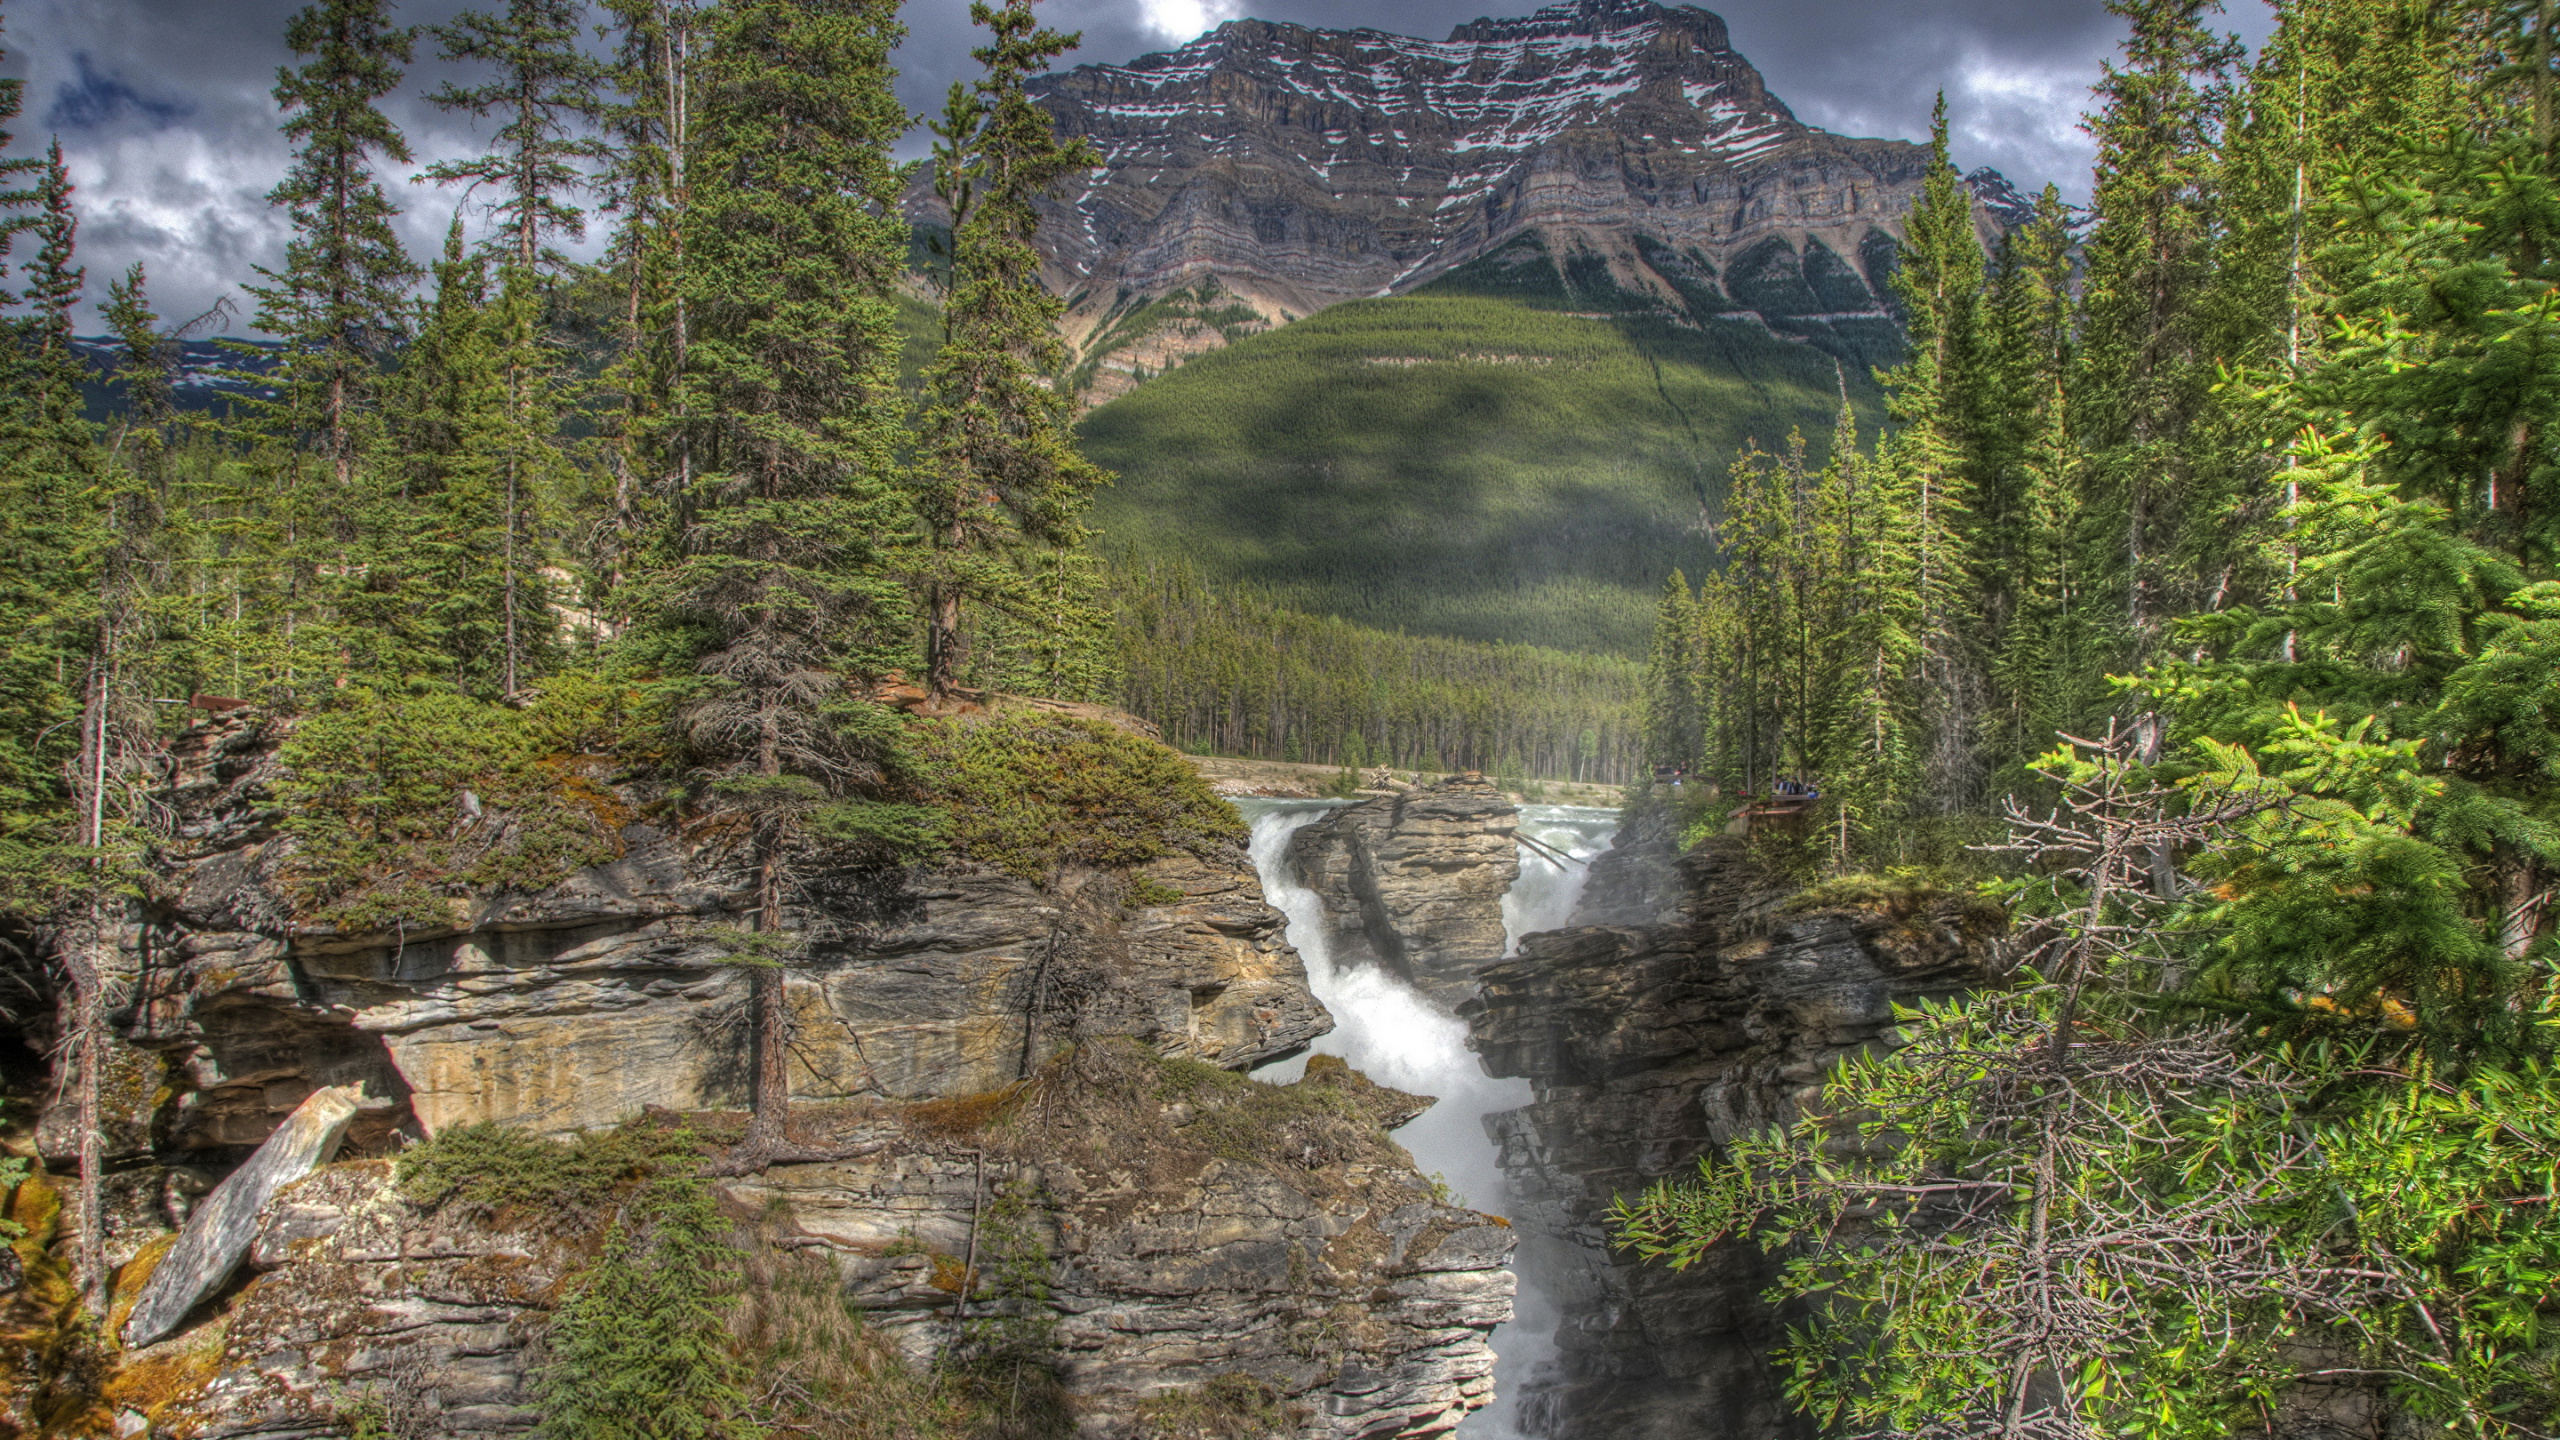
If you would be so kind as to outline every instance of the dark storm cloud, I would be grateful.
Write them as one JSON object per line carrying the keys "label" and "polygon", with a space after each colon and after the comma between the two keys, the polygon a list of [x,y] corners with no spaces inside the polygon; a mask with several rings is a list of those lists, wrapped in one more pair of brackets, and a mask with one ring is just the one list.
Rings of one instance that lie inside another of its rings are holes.
{"label": "dark storm cloud", "polygon": [[158,98],[138,90],[119,75],[100,73],[86,52],[75,52],[72,59],[77,79],[58,90],[45,117],[45,125],[56,132],[99,129],[129,116],[163,129],[189,116],[193,107],[181,101]]}
{"label": "dark storm cloud", "polygon": [[[78,186],[93,300],[132,261],[146,262],[164,311],[191,315],[282,254],[284,229],[264,199],[286,164],[272,96],[285,22],[302,0],[5,0],[7,58],[0,71],[29,81],[15,150],[32,154],[59,131]],[[1958,163],[1999,167],[2025,190],[2053,180],[2073,199],[2086,198],[2089,146],[2076,121],[2121,30],[2099,0],[1732,0],[1708,6],[1727,17],[1734,42],[1805,121],[1847,134],[1925,138],[1933,95],[1948,92]],[[1434,39],[1483,14],[1525,14],[1538,0],[1043,0],[1046,23],[1084,32],[1084,49],[1067,61],[1125,61],[1244,14],[1331,28],[1375,27]],[[937,111],[946,86],[972,70],[966,0],[909,0],[899,93],[912,111]],[[477,149],[472,127],[420,98],[448,74],[423,34],[409,84],[385,106],[425,165]],[[404,232],[416,254],[431,254],[455,211],[457,195],[430,185],[399,186]],[[398,18],[411,26],[449,22],[470,0],[404,0]],[[2267,28],[2259,0],[2235,0],[2227,23],[2254,42]],[[921,131],[901,151],[923,153]]]}

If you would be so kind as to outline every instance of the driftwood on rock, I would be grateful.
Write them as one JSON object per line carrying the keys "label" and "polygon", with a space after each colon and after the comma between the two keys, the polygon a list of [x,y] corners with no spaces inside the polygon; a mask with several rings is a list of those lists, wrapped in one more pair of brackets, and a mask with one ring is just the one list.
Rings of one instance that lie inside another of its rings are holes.
{"label": "driftwood on rock", "polygon": [[331,1161],[360,1106],[360,1086],[323,1087],[308,1097],[236,1172],[223,1181],[190,1216],[176,1243],[154,1269],[124,1328],[125,1341],[130,1348],[151,1344],[175,1331],[193,1307],[223,1286],[251,1246],[260,1213],[279,1190]]}

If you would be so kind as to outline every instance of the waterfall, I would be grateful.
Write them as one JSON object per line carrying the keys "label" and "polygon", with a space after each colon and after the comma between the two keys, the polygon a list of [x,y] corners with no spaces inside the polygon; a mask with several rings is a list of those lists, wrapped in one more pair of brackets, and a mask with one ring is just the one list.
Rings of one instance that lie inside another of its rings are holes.
{"label": "waterfall", "polygon": [[[1336,1028],[1313,1043],[1312,1052],[1338,1056],[1380,1084],[1438,1098],[1439,1103],[1395,1133],[1421,1171],[1446,1181],[1459,1203],[1501,1215],[1512,1208],[1494,1144],[1484,1129],[1485,1116],[1527,1105],[1533,1097],[1528,1080],[1490,1078],[1466,1046],[1467,1026],[1391,974],[1365,963],[1337,969],[1331,956],[1318,897],[1298,883],[1286,864],[1290,840],[1298,830],[1340,807],[1341,802],[1243,799],[1235,803],[1252,828],[1249,849],[1268,901],[1288,918],[1287,936],[1304,963],[1311,989],[1332,1014]],[[1515,952],[1521,936],[1567,924],[1587,877],[1587,861],[1607,848],[1616,820],[1614,812],[1563,806],[1527,806],[1520,813],[1521,832],[1585,864],[1561,864],[1523,843],[1520,875],[1502,903],[1507,954]],[[1557,1309],[1525,1282],[1517,1295],[1514,1321],[1495,1330],[1496,1400],[1460,1426],[1467,1440],[1508,1440],[1520,1434],[1516,1398],[1533,1368],[1553,1355]],[[1285,1084],[1303,1074],[1305,1058],[1299,1057],[1256,1070],[1256,1079]]]}
{"label": "waterfall", "polygon": [[1567,926],[1588,878],[1590,862],[1609,848],[1619,820],[1616,811],[1555,805],[1527,805],[1519,811],[1519,832],[1568,857],[1569,863],[1561,863],[1530,843],[1519,846],[1520,874],[1501,904],[1506,933],[1505,956],[1516,954],[1522,936]]}

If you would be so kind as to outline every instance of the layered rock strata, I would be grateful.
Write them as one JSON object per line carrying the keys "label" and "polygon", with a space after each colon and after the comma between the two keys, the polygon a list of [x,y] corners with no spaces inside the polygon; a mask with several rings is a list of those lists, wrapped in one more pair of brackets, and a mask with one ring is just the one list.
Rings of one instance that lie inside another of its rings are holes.
{"label": "layered rock strata", "polygon": [[[1483,993],[1461,1009],[1489,1071],[1532,1080],[1537,1098],[1527,1107],[1489,1118],[1522,1234],[1520,1273],[1561,1308],[1557,1363],[1522,1400],[1533,1431],[1557,1440],[1667,1440],[1704,1433],[1764,1437],[1812,1433],[1786,1405],[1768,1353],[1784,1338],[1786,1316],[1763,1302],[1774,1264],[1751,1245],[1720,1246],[1685,1273],[1647,1265],[1609,1246],[1604,1215],[1613,1198],[1690,1172],[1714,1146],[1792,1118],[1843,1055],[1892,1042],[1893,1006],[1960,992],[1991,980],[2002,966],[1996,919],[1959,906],[1796,912],[1785,907],[1786,889],[1759,881],[1740,846],[1724,841],[1675,857],[1665,823],[1633,832],[1605,871],[1596,867],[1585,911],[1627,918],[1528,937],[1519,956],[1482,971]],[[1677,877],[1680,900],[1672,914],[1659,913],[1665,877]]]}
{"label": "layered rock strata", "polygon": [[[1235,1073],[1300,1049],[1331,1026],[1241,846],[1219,844],[1119,872],[1068,873],[1044,889],[986,869],[947,867],[820,877],[791,923],[822,939],[790,973],[797,1113],[855,1158],[776,1167],[731,1189],[737,1205],[805,1215],[798,1240],[837,1263],[848,1295],[923,1355],[947,1329],[951,1292],[931,1255],[963,1253],[971,1217],[999,1186],[1023,1186],[1061,1271],[1055,1298],[1070,1396],[1090,1434],[1122,1434],[1143,1398],[1228,1374],[1251,1374],[1288,1399],[1297,1433],[1339,1437],[1441,1434],[1490,1396],[1489,1330],[1509,1317],[1508,1228],[1442,1202],[1385,1133],[1427,1104],[1325,1067],[1284,1097]],[[509,1434],[527,1426],[526,1348],[599,1233],[549,1234],[536,1218],[427,1214],[393,1192],[381,1155],[458,1126],[489,1120],[558,1136],[655,1112],[732,1112],[746,1100],[745,973],[728,959],[752,885],[727,833],[632,795],[617,857],[537,891],[455,894],[443,930],[342,934],[297,915],[288,889],[294,843],[278,799],[278,724],[242,714],[194,730],[174,747],[166,866],[113,939],[119,996],[105,1047],[106,1259],[121,1268],[115,1327],[201,1198],[319,1090],[361,1094],[342,1161],[263,1206],[242,1280],[193,1307],[176,1336],[118,1358],[81,1339],[60,1259],[77,1240],[34,1182],[9,1199],[32,1235],[0,1253],[0,1436],[43,1433],[36,1410],[95,1380],[118,1433],[199,1437],[344,1433],[329,1407],[357,1392],[436,1396],[433,1435]],[[1044,1094],[1082,1127],[1008,1140],[982,1123],[1008,1097]],[[1041,1066],[1057,1055],[1120,1057],[1117,1069],[1072,1094],[1042,1089]],[[33,1137],[59,1178],[78,1147],[67,1103],[54,1105]]]}
{"label": "layered rock strata", "polygon": [[[177,745],[171,799],[178,838],[157,895],[121,937],[134,1003],[119,1016],[110,1128],[118,1152],[228,1162],[259,1142],[311,1091],[331,1083],[366,1086],[374,1111],[349,1139],[358,1146],[486,1119],[560,1132],[606,1125],[651,1105],[688,1111],[744,1101],[743,972],[728,940],[753,890],[722,828],[640,818],[620,828],[620,856],[535,893],[483,892],[451,900],[452,924],[441,931],[349,936],[295,920],[278,882],[293,843],[277,829],[274,725],[238,719],[194,731]],[[912,869],[818,886],[820,912],[793,918],[825,937],[789,979],[800,1026],[792,1083],[800,1097],[917,1099],[982,1091],[1017,1079],[1053,1045],[1078,1036],[1131,1035],[1165,1052],[1237,1069],[1294,1051],[1330,1026],[1240,846],[1207,855],[1172,854],[1128,874],[1071,874],[1045,890],[997,871]],[[45,1132],[47,1152],[69,1153],[58,1119]]]}
{"label": "layered rock strata", "polygon": [[[1252,1377],[1282,1399],[1294,1433],[1317,1438],[1444,1434],[1491,1393],[1489,1331],[1510,1315],[1509,1229],[1438,1200],[1383,1132],[1428,1103],[1321,1065],[1286,1092],[1237,1080],[1167,1094],[1168,1073],[1102,1041],[1063,1062],[986,1130],[954,1130],[934,1107],[873,1106],[835,1121],[877,1148],[842,1162],[782,1165],[729,1187],[739,1246],[766,1264],[820,1264],[873,1326],[921,1361],[954,1335],[965,1256],[990,1253],[984,1219],[1000,1194],[1030,1197],[1026,1243],[1049,1261],[1057,1359],[1083,1435],[1126,1436],[1148,1398],[1231,1375]],[[513,1436],[534,1423],[528,1376],[550,1307],[596,1247],[595,1230],[542,1216],[425,1209],[404,1197],[387,1161],[341,1163],[284,1192],[266,1212],[249,1261],[259,1273],[182,1335],[127,1357],[103,1404],[118,1431],[214,1438],[342,1433],[357,1403],[398,1405],[404,1435],[446,1437]]]}
{"label": "layered rock strata", "polygon": [[1506,941],[1500,903],[1518,876],[1517,809],[1502,791],[1480,776],[1461,774],[1412,791],[1366,800],[1302,828],[1290,839],[1289,863],[1298,880],[1320,899],[1331,954],[1336,965],[1374,964],[1398,975],[1447,1007],[1473,993],[1475,969],[1501,956]]}

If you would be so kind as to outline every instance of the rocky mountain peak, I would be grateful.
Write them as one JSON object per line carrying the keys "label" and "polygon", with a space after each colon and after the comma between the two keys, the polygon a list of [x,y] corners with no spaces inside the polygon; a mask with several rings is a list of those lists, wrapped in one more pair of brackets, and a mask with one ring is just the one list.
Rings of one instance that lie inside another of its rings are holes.
{"label": "rocky mountain peak", "polygon": [[1730,51],[1727,27],[1720,16],[1695,6],[1664,6],[1652,0],[1569,0],[1518,18],[1482,18],[1454,28],[1448,43],[1492,44],[1581,37],[1602,37],[1657,27],[1688,36],[1699,48],[1712,51]]}
{"label": "rocky mountain peak", "polygon": [[1051,282],[1074,299],[1071,332],[1091,364],[1107,367],[1116,353],[1122,382],[1262,325],[1285,322],[1346,299],[1411,291],[1527,238],[1560,274],[1601,264],[1613,287],[1699,319],[1698,295],[1715,289],[1714,314],[1768,310],[1717,290],[1733,262],[1793,274],[1777,288],[1827,296],[1808,313],[1883,315],[1882,265],[1924,175],[1926,149],[1906,141],[1842,138],[1801,122],[1737,51],[1715,13],[1647,0],[1565,0],[1520,18],[1474,20],[1437,42],[1376,29],[1330,30],[1259,20],[1233,20],[1175,50],[1045,76],[1034,91],[1063,134],[1091,140],[1102,163],[1056,195],[1043,230]]}

